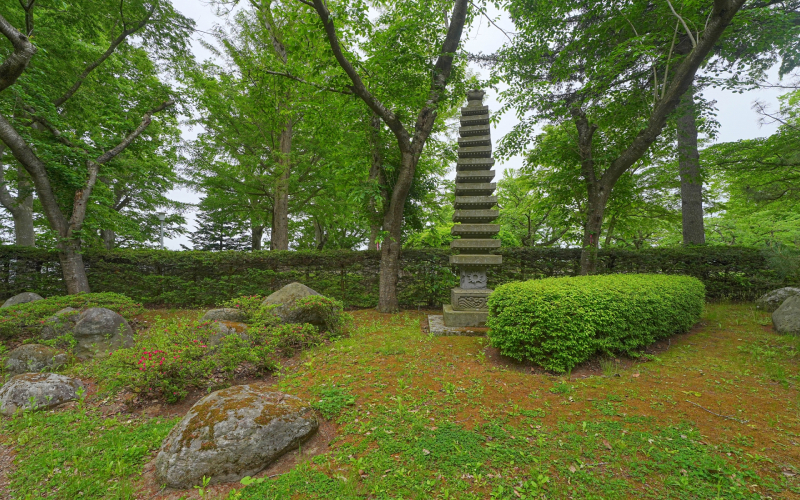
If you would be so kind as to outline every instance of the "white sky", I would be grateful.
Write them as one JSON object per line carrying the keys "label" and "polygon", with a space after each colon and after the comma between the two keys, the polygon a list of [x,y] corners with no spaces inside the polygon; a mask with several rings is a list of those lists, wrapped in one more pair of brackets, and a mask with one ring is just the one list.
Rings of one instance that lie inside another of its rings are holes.
{"label": "white sky", "polygon": [[[782,92],[777,89],[767,89],[736,94],[718,89],[708,89],[702,93],[708,99],[717,101],[717,118],[720,124],[718,141],[725,142],[767,136],[773,133],[777,129],[777,125],[758,126],[758,116],[751,108],[753,102],[758,99],[777,107],[777,98]],[[465,38],[464,47],[469,52],[492,53],[501,47],[508,38],[483,17]],[[201,0],[173,0],[174,6],[185,15],[196,20],[198,30],[209,31],[215,24],[224,23],[224,19],[217,17],[210,5]],[[494,127],[492,135],[494,143],[511,130],[517,121],[514,114],[510,113],[503,116]],[[503,30],[510,33],[515,30],[509,18],[492,7],[488,10],[489,14]],[[176,190],[169,193],[170,198],[185,202],[196,203],[200,200],[200,194],[185,190]],[[522,166],[522,157],[514,157],[503,163],[498,162],[495,168],[499,176],[505,168],[518,168]],[[195,54],[199,60],[207,59],[212,55],[195,41],[200,37],[211,38],[201,33],[196,33],[193,45]],[[165,247],[178,250],[181,244],[191,247],[186,237],[165,240]],[[500,106],[495,93],[491,91],[487,93],[486,103],[492,110],[498,110]],[[197,130],[187,130],[184,131],[184,139],[193,139],[197,134]],[[186,216],[190,232],[194,227],[194,215],[190,212]],[[484,77],[488,77],[487,71],[476,66],[472,68]],[[778,80],[775,74],[771,81]]]}

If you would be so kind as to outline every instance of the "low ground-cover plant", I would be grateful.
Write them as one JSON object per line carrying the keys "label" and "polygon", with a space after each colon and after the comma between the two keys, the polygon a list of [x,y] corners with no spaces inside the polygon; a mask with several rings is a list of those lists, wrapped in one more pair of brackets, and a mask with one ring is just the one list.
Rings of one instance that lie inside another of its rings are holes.
{"label": "low ground-cover plant", "polygon": [[96,307],[103,307],[114,311],[126,318],[130,318],[144,311],[143,306],[124,295],[113,293],[83,293],[74,295],[50,297],[37,301],[0,309],[0,336],[7,337],[20,333],[23,328],[39,327],[48,318],[63,308],[70,307],[77,309],[84,309]]}
{"label": "low ground-cover plant", "polygon": [[634,356],[644,347],[672,334],[685,332],[699,320],[704,304],[704,286],[698,279],[685,276],[651,275],[636,275],[632,274],[554,278],[506,284],[497,288],[489,300],[490,315],[487,323],[492,344],[503,354],[521,361],[528,360],[555,372],[565,372],[596,354],[615,355],[622,354]]}
{"label": "low ground-cover plant", "polygon": [[141,476],[144,465],[152,456],[175,423],[175,419],[137,419],[129,415],[109,416],[92,409],[78,408],[55,412],[25,412],[0,420],[0,432],[5,436],[14,436],[13,440],[4,444],[14,444],[15,463],[6,469],[10,483],[5,491],[10,498],[93,499],[132,499],[138,497],[136,481]]}
{"label": "low ground-cover plant", "polygon": [[173,402],[183,399],[191,388],[212,388],[223,384],[234,377],[236,370],[246,364],[261,372],[271,372],[276,366],[271,331],[265,328],[249,327],[245,334],[231,333],[221,336],[212,323],[175,318],[166,320],[158,319],[148,331],[139,336],[133,348],[117,350],[106,358],[101,359],[88,368],[93,376],[102,382],[105,389],[112,391],[127,388],[144,396],[151,396]]}

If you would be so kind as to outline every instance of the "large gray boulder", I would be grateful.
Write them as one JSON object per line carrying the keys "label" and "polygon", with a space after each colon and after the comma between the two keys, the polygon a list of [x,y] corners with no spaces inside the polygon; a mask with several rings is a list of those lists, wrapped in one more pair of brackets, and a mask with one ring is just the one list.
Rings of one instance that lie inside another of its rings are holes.
{"label": "large gray boulder", "polygon": [[785,300],[772,315],[773,326],[778,333],[787,334],[800,335],[800,295],[795,295]]}
{"label": "large gray boulder", "polygon": [[120,314],[105,308],[90,308],[83,312],[79,317],[73,332],[76,341],[75,356],[81,359],[86,359],[105,354],[118,349],[132,347],[134,343],[133,331],[126,320]]}
{"label": "large gray boulder", "polygon": [[247,318],[243,311],[235,308],[220,308],[207,311],[202,318],[203,321],[221,321],[244,322]]}
{"label": "large gray boulder", "polygon": [[215,392],[198,401],[172,430],[164,441],[155,461],[156,481],[169,487],[185,489],[202,484],[203,476],[210,477],[212,483],[237,481],[246,476],[255,475],[286,452],[295,448],[312,436],[319,426],[311,407],[296,397],[278,392],[271,392],[267,384],[256,384],[236,386]]}
{"label": "large gray boulder", "polygon": [[317,325],[324,325],[324,319],[318,314],[311,311],[295,310],[294,307],[297,301],[302,298],[315,295],[322,295],[312,289],[298,282],[294,282],[287,285],[265,298],[262,305],[275,305],[279,306],[273,311],[286,323],[311,323]]}
{"label": "large gray boulder", "polygon": [[35,409],[39,410],[52,408],[66,402],[78,399],[78,391],[85,386],[80,380],[53,373],[26,373],[14,377],[0,388],[0,414],[11,415],[19,409]]}
{"label": "large gray boulder", "polygon": [[51,340],[57,338],[73,331],[76,324],[79,318],[80,312],[79,310],[71,307],[67,307],[60,310],[46,320],[39,334],[43,340]]}
{"label": "large gray boulder", "polygon": [[5,308],[15,306],[21,304],[43,300],[43,297],[35,293],[31,292],[25,292],[14,296],[8,299],[4,302],[0,308]]}
{"label": "large gray boulder", "polygon": [[13,376],[24,373],[35,373],[45,371],[53,371],[66,364],[68,360],[68,355],[48,346],[36,344],[26,344],[15,349],[10,352],[6,360],[5,367],[7,376]]}
{"label": "large gray boulder", "polygon": [[785,300],[800,293],[800,288],[794,287],[785,287],[771,291],[756,300],[755,304],[757,309],[761,309],[767,312],[775,312]]}

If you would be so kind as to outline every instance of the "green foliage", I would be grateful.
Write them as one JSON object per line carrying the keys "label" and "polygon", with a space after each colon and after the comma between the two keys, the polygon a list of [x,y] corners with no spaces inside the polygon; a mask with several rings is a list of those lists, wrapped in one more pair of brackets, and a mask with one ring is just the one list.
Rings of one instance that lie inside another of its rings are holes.
{"label": "green foliage", "polygon": [[320,399],[311,405],[319,411],[327,419],[337,418],[346,407],[354,405],[356,400],[354,396],[349,392],[347,388],[340,385],[333,384],[320,387],[316,390],[316,394]]}
{"label": "green foliage", "polygon": [[[266,295],[294,281],[300,282],[329,297],[342,301],[346,307],[368,308],[377,305],[380,255],[374,251],[221,252],[181,252],[150,250],[119,250],[111,252],[90,251],[84,255],[90,285],[93,290],[123,293],[137,301],[147,304],[165,304],[178,307],[212,306],[241,296]],[[599,251],[598,273],[648,273],[683,274],[696,277],[706,285],[707,297],[713,299],[752,300],[773,289],[794,284],[791,275],[783,275],[771,267],[760,249],[726,246],[651,248],[638,251],[613,248]],[[449,301],[450,289],[457,285],[457,277],[448,262],[450,251],[438,249],[403,250],[400,259],[401,275],[398,285],[400,304],[405,307],[436,307]],[[32,291],[44,296],[61,295],[64,291],[57,253],[45,250],[0,246],[0,300],[21,292]],[[499,251],[504,260],[503,266],[489,271],[489,286],[495,287],[505,283],[546,277],[573,276],[579,271],[580,249],[546,248],[506,248]]]}
{"label": "green foliage", "polygon": [[283,321],[274,312],[278,305],[265,305],[264,302],[265,297],[261,295],[251,295],[249,296],[243,296],[225,301],[220,304],[221,307],[239,309],[245,314],[245,322],[249,325],[260,327],[270,327],[278,325]]}
{"label": "green foliage", "polygon": [[612,275],[556,278],[506,284],[497,288],[489,300],[489,337],[496,348],[503,354],[519,360],[528,360],[554,372],[565,372],[596,354],[617,354],[636,355],[640,349],[662,338],[687,331],[698,321],[703,310],[705,289],[698,279],[689,277],[654,275]]}
{"label": "green foliage", "polygon": [[0,336],[8,336],[19,332],[20,328],[40,326],[51,316],[63,308],[70,307],[77,309],[85,309],[97,307],[103,307],[114,311],[126,318],[130,318],[144,311],[141,304],[135,302],[127,296],[116,293],[108,292],[104,293],[85,293],[74,295],[50,297],[37,301],[0,309]]}
{"label": "green foliage", "polygon": [[285,324],[277,326],[271,329],[272,342],[276,350],[285,356],[290,357],[296,353],[323,343],[327,336],[315,326],[307,323],[305,324]]}
{"label": "green foliage", "polygon": [[143,472],[143,468],[176,422],[169,419],[137,419],[129,415],[107,416],[100,412],[73,409],[59,412],[29,412],[2,419],[0,429],[4,435],[13,434],[16,442],[15,466],[8,471],[9,489],[16,494],[13,498],[45,498],[71,500],[77,498],[132,499],[137,497],[137,481]]}
{"label": "green foliage", "polygon": [[342,302],[320,295],[303,297],[297,300],[291,310],[298,312],[302,311],[317,315],[323,319],[327,331],[334,336],[338,336],[343,334],[349,321],[350,317],[343,312],[343,306]]}
{"label": "green foliage", "polygon": [[89,374],[101,381],[105,389],[112,391],[127,388],[143,396],[160,397],[172,403],[183,399],[191,388],[214,389],[234,377],[236,369],[246,362],[259,371],[271,371],[276,367],[273,358],[274,349],[272,345],[269,330],[262,328],[248,328],[246,335],[228,334],[220,339],[213,323],[178,319],[158,319],[148,331],[139,335],[135,347],[118,350],[87,368]]}

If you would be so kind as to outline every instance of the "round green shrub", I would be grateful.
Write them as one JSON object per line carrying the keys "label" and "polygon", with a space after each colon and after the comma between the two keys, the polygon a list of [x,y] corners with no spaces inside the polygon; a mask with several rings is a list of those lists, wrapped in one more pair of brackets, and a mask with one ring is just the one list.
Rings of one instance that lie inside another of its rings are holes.
{"label": "round green shrub", "polygon": [[692,277],[671,275],[621,274],[612,275],[553,278],[511,283],[497,287],[489,300],[488,335],[492,343],[502,354],[520,361],[528,360],[554,372],[564,373],[596,354],[616,355],[621,354],[635,356],[639,350],[659,339],[687,331],[698,322],[704,306],[705,288],[702,282]]}

